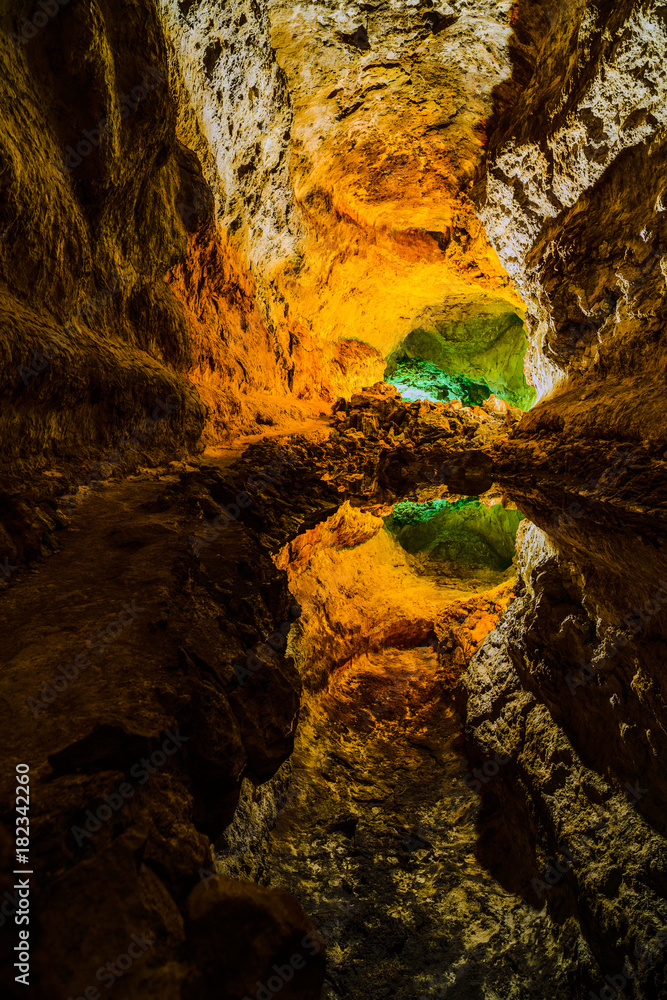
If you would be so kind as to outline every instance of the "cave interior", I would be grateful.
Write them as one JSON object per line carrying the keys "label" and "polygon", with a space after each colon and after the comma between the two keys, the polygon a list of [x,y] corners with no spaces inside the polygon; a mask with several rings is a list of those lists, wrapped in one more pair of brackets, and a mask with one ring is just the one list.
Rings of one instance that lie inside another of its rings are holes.
{"label": "cave interior", "polygon": [[64,1000],[220,1000],[667,1000],[667,7],[659,0],[394,0],[342,4],[327,0],[5,0],[0,10],[0,684],[2,707],[0,980],[4,996]]}

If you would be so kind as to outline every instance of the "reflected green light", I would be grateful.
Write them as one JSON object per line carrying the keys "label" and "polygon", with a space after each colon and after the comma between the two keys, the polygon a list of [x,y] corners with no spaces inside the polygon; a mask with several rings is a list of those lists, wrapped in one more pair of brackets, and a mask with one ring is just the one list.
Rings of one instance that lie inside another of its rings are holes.
{"label": "reflected green light", "polygon": [[427,559],[449,564],[453,574],[465,576],[480,572],[503,573],[512,566],[516,548],[516,534],[523,517],[519,510],[506,510],[501,503],[489,508],[476,497],[467,497],[452,503],[439,499],[426,504],[407,502],[397,504],[393,514],[385,520],[385,527],[408,553],[423,554]]}

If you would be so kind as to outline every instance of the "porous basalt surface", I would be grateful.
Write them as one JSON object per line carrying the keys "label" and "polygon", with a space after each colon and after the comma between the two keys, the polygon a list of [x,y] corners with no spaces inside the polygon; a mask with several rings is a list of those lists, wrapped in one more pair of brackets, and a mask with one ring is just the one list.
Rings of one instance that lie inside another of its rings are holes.
{"label": "porous basalt surface", "polygon": [[564,925],[574,915],[600,966],[598,996],[608,974],[631,997],[664,997],[664,854],[665,790],[659,761],[664,754],[664,677],[660,664],[664,633],[664,416],[658,386],[664,367],[662,229],[664,79],[660,57],[665,17],[660,5],[546,5],[522,2],[516,6],[514,79],[497,93],[497,116],[476,195],[486,230],[527,303],[533,373],[544,391],[554,390],[526,416],[512,438],[491,450],[496,477],[536,525],[525,538],[517,601],[471,663],[461,687],[469,747],[482,758],[504,746],[520,746],[514,779],[500,781],[488,803],[494,832],[484,846],[498,879],[537,899]]}
{"label": "porous basalt surface", "polygon": [[447,494],[480,495],[493,486],[491,451],[494,444],[506,438],[521,418],[521,412],[492,396],[481,406],[465,407],[458,401],[439,403],[429,401],[405,402],[394,387],[387,383],[381,383],[336,404],[332,423],[336,433],[323,445],[310,453],[327,469],[322,478],[335,482],[339,490],[355,497],[362,503],[392,504],[398,499],[432,500]]}
{"label": "porous basalt surface", "polygon": [[[558,931],[549,916],[498,883],[475,854],[479,798],[469,787],[472,777],[461,755],[458,722],[437,674],[437,658],[429,646],[403,650],[388,648],[355,656],[319,695],[306,698],[286,790],[273,789],[278,812],[266,810],[267,823],[252,826],[251,840],[233,828],[221,843],[217,861],[221,870],[293,891],[311,915],[328,948],[325,1000],[396,997],[407,1000],[501,994],[512,998],[549,995],[569,1000],[580,988],[582,973],[594,965],[584,943],[579,946],[576,964],[562,959]],[[243,804],[252,802],[249,788]]]}
{"label": "porous basalt surface", "polygon": [[[564,930],[575,920],[599,964],[598,982],[589,984],[598,994],[607,976],[633,979],[632,997],[663,997],[666,993],[663,926],[667,917],[663,768],[665,741],[658,705],[664,703],[662,660],[665,600],[656,590],[657,567],[642,578],[627,574],[642,545],[626,554],[627,536],[596,537],[588,524],[586,552],[566,545],[553,546],[535,526],[529,529],[524,540],[516,601],[473,659],[461,683],[461,701],[470,746],[480,759],[518,749],[513,771],[501,774],[485,802],[490,824],[481,846],[487,864],[500,883],[547,910]],[[637,605],[626,604],[630,579]]]}
{"label": "porous basalt surface", "polygon": [[493,88],[510,72],[511,3],[493,0],[454,2],[438,9],[429,4],[386,0],[372,7],[354,2],[342,7],[331,0],[311,0],[295,3],[272,0],[268,6],[273,48],[286,76],[293,109],[291,173],[295,194],[308,230],[299,267],[284,270],[279,282],[290,307],[290,319],[328,339],[354,334],[387,356],[413,328],[430,326],[441,309],[460,319],[485,312],[479,301],[484,295],[495,309],[518,309],[522,306],[490,246],[469,199],[471,181],[481,157],[487,119],[493,112]]}

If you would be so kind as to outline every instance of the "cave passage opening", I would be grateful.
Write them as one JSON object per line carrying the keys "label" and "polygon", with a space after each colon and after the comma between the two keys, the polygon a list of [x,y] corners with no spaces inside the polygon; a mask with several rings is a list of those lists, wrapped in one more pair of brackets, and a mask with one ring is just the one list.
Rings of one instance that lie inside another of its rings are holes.
{"label": "cave passage opening", "polygon": [[430,311],[422,324],[408,334],[405,338],[387,357],[385,380],[396,387],[404,399],[414,401],[425,399],[435,402],[458,400],[466,407],[481,405],[493,394],[510,405],[526,411],[536,403],[537,393],[525,376],[525,358],[528,342],[523,317],[504,300],[485,300],[481,302],[450,302]]}
{"label": "cave passage opening", "polygon": [[437,366],[420,358],[407,358],[398,362],[394,371],[385,380],[395,386],[404,400],[411,401],[428,400],[434,402],[445,402],[459,399],[464,406],[482,405],[491,395],[491,389],[484,380],[474,381],[461,374],[447,374]]}

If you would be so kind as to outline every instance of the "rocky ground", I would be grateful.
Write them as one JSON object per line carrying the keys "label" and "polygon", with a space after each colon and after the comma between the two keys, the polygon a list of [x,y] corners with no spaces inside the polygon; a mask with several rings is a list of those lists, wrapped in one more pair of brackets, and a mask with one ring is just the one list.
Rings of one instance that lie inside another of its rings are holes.
{"label": "rocky ground", "polygon": [[[213,870],[208,837],[218,837],[234,815],[223,872],[293,891],[330,943],[330,996],[382,996],[385,985],[430,996],[443,989],[513,990],[516,997],[539,995],[544,967],[562,991],[592,988],[639,961],[633,1000],[660,998],[663,843],[663,740],[660,717],[662,605],[655,581],[664,573],[660,531],[634,515],[620,490],[615,511],[600,501],[567,511],[552,479],[538,470],[516,501],[559,536],[557,548],[534,527],[522,534],[521,576],[515,586],[513,571],[465,576],[454,565],[435,573],[384,528],[382,517],[398,498],[426,499],[414,486],[426,478],[416,468],[457,467],[466,486],[496,472],[515,414],[503,404],[462,410],[451,404],[405,403],[388,387],[377,387],[340,406],[332,424],[293,438],[267,437],[236,456],[178,464],[104,482],[53,486],[38,515],[21,512],[34,537],[7,583],[1,619],[6,636],[5,696],[16,722],[5,735],[7,756],[30,760],[34,775],[33,843],[41,880],[39,969],[50,990],[82,988],[81,976],[138,927],[157,927],[160,946],[152,951],[141,976],[122,984],[128,997],[165,981],[198,997],[219,914],[252,904],[231,881],[202,896]],[[90,832],[84,825],[144,756],[156,753],[172,731],[185,736],[184,751],[146,783],[110,823]],[[76,900],[82,880],[99,879],[100,923],[82,933],[87,903],[67,931],[54,925],[55,899]],[[475,790],[460,783],[465,766],[451,694],[456,682],[468,753],[479,764],[515,753],[511,766]],[[244,957],[245,991],[269,975],[276,946],[261,945],[255,958]],[[393,437],[404,463],[369,464],[368,454],[397,458],[385,440]],[[38,637],[27,641],[25,626],[35,605],[41,608]],[[269,928],[279,919],[278,899],[262,900]],[[415,830],[428,854],[398,847]],[[547,874],[572,855],[575,862],[551,886]],[[363,920],[344,918],[349,901],[361,899]],[[475,914],[474,933],[460,926],[461,912]],[[417,881],[415,858],[428,861],[424,884]],[[53,681],[59,664],[77,680]],[[307,930],[306,917],[293,912],[291,926]],[[647,566],[645,580],[635,579],[629,565]],[[457,497],[438,483],[429,492]],[[368,914],[375,897],[382,918]]]}
{"label": "rocky ground", "polygon": [[[220,871],[293,891],[327,942],[326,1000],[397,997],[406,1000],[483,997],[536,998],[548,995],[569,1000],[588,982],[595,983],[595,962],[570,920],[570,955],[559,951],[557,929],[537,903],[502,888],[477,857],[480,828],[480,782],[475,779],[462,752],[461,730],[431,647],[388,649],[354,657],[320,695],[310,696],[304,704],[295,749],[285,772],[271,782],[276,811],[265,810],[265,832],[243,802],[237,821],[222,841],[217,859]],[[494,780],[483,773],[481,782],[492,792]]]}
{"label": "rocky ground", "polygon": [[[234,502],[246,480],[225,479],[224,469],[175,465],[81,491],[71,506],[55,553],[17,566],[4,595],[0,617],[3,639],[2,699],[13,723],[3,730],[3,758],[28,764],[31,771],[31,858],[33,865],[33,986],[45,996],[78,995],[96,981],[96,970],[126,951],[133,934],[146,934],[153,942],[138,970],[115,987],[122,996],[208,996],[214,979],[203,974],[226,934],[221,915],[250,906],[265,931],[231,953],[235,971],[218,968],[219,975],[269,975],[270,961],[309,927],[304,914],[290,903],[285,915],[279,898],[258,899],[226,886],[201,898],[198,872],[210,868],[210,841],[232,819],[243,774],[259,782],[271,776],[292,751],[302,686],[292,659],[284,655],[284,635],[298,611],[262,537],[262,486],[272,492],[275,506],[290,477],[290,467],[265,469],[252,498],[243,494],[243,512],[257,527],[241,523]],[[4,770],[2,792],[4,865],[11,866],[14,774]],[[258,645],[281,629],[282,645],[272,648],[264,670],[246,681],[240,673]],[[3,977],[7,990],[14,990],[9,934],[4,934]],[[293,517],[295,524],[327,503],[325,489]],[[10,902],[8,916],[14,916],[11,874],[3,876]]]}
{"label": "rocky ground", "polygon": [[[5,585],[0,622],[4,636],[3,696],[15,722],[4,734],[5,756],[30,763],[32,775],[32,846],[36,877],[36,965],[42,989],[55,993],[81,991],[109,952],[122,953],[124,939],[149,930],[159,943],[146,958],[140,974],[122,983],[123,995],[138,996],[159,988],[207,996],[206,956],[224,927],[217,915],[250,905],[250,897],[231,885],[202,898],[198,873],[211,870],[209,837],[217,837],[233,817],[242,781],[267,782],[291,753],[300,708],[301,674],[308,684],[325,682],[329,671],[355,649],[343,639],[336,654],[324,632],[317,640],[318,614],[298,604],[317,574],[312,552],[359,551],[359,538],[384,545],[367,555],[367,568],[380,576],[402,550],[384,530],[382,519],[350,508],[341,518],[339,492],[313,458],[337,433],[316,425],[309,436],[271,437],[236,456],[178,462],[151,470],[100,469],[81,482],[56,471],[37,484],[40,508],[16,500],[14,530],[18,541]],[[437,579],[417,576],[405,552],[391,582],[396,601],[404,605],[399,629],[382,603],[375,607],[376,635],[368,648],[452,638],[438,622],[442,604]],[[346,586],[336,559],[322,578],[322,597],[332,610],[332,581],[343,584],[337,604],[342,633],[356,627],[349,586],[355,576],[367,593],[368,582],[351,563]],[[229,973],[264,976],[292,931],[257,938],[254,958],[241,948]],[[470,581],[443,590],[468,605],[461,623],[479,643],[482,636],[476,610],[484,606],[486,632],[496,623],[503,598],[476,601]],[[304,611],[298,634],[310,636],[309,662],[285,653],[286,637]],[[268,928],[280,918],[278,896],[261,901]],[[82,885],[94,885],[99,920],[87,927],[89,892]],[[5,817],[10,821],[11,775],[3,791]],[[309,928],[304,914],[295,910],[287,925]],[[71,916],[65,927],[58,922],[58,898]],[[145,773],[141,762],[158,754],[160,766]],[[127,790],[127,802],[115,807],[120,786]],[[162,749],[176,734],[178,753]],[[300,567],[302,586],[289,575]],[[36,633],[32,608],[41,608]]]}

